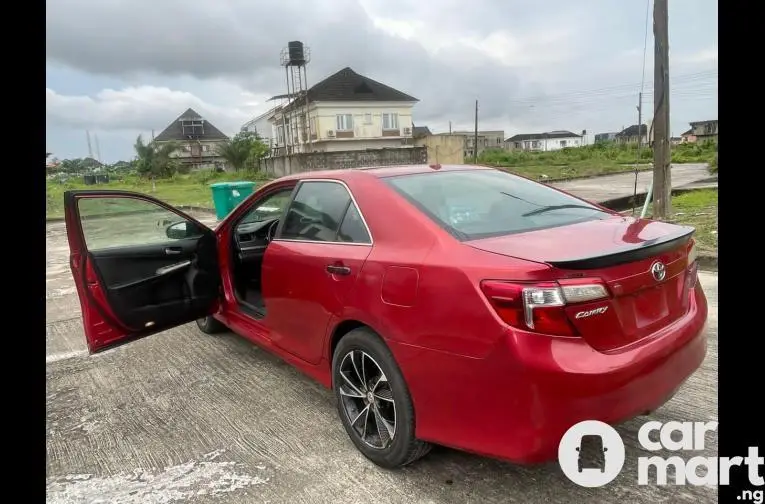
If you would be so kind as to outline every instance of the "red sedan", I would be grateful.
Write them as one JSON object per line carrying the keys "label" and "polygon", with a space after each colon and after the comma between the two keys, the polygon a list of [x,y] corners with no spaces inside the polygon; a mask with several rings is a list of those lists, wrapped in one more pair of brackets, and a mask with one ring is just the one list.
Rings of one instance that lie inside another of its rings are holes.
{"label": "red sedan", "polygon": [[278,355],[334,391],[341,421],[353,443],[366,457],[385,468],[413,463],[434,443],[521,463],[554,460],[561,435],[577,421],[593,419],[615,424],[661,406],[700,365],[706,353],[706,298],[698,281],[692,228],[626,217],[544,185],[497,170],[466,166],[406,166],[305,173],[270,182],[254,193],[213,230],[179,210],[146,195],[119,191],[72,191],[64,194],[72,273],[77,285],[89,351],[94,352],[194,320],[205,334],[231,330]]}

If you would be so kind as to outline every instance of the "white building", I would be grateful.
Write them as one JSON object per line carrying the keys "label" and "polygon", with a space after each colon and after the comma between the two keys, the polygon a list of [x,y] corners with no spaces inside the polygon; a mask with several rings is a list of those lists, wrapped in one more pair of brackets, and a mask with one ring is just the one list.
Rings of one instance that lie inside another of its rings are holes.
{"label": "white building", "polygon": [[506,148],[513,150],[540,151],[545,152],[559,150],[564,148],[579,147],[585,144],[584,137],[569,131],[561,130],[548,132],[532,134],[519,134],[509,138],[505,142]]}
{"label": "white building", "polygon": [[275,137],[274,126],[270,119],[273,115],[280,107],[274,107],[241,126],[241,131],[245,131],[257,134],[269,147],[273,147]]}

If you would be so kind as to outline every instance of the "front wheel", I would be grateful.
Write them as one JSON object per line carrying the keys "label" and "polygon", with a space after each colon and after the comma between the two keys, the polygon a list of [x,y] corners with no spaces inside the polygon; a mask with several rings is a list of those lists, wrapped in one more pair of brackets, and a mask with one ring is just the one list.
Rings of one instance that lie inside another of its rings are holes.
{"label": "front wheel", "polygon": [[346,431],[354,444],[360,452],[377,465],[391,469],[407,465],[427,454],[432,446],[415,438],[415,423],[414,410],[408,389],[401,373],[390,351],[379,336],[367,328],[358,328],[345,335],[338,344],[333,356],[333,388],[336,396],[339,415]]}
{"label": "front wheel", "polygon": [[207,334],[215,334],[227,331],[228,330],[225,325],[224,325],[212,316],[208,316],[196,320],[196,324],[201,331]]}

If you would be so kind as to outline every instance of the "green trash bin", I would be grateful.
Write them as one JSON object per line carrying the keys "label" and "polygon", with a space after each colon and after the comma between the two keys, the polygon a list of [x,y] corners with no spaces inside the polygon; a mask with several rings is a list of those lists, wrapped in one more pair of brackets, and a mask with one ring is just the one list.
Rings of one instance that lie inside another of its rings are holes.
{"label": "green trash bin", "polygon": [[256,182],[242,181],[237,182],[222,182],[211,184],[212,195],[217,219],[220,220],[224,218],[240,203],[251,195],[256,185]]}

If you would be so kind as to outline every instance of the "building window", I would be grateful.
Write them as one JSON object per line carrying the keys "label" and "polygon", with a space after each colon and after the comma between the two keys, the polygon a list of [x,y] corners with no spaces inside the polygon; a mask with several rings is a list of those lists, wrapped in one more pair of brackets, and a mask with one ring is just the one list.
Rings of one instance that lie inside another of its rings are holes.
{"label": "building window", "polygon": [[502,140],[501,138],[497,138],[496,141],[497,145],[501,145],[502,144]]}
{"label": "building window", "polygon": [[318,118],[314,116],[310,118],[309,123],[309,134],[314,135],[318,135]]}
{"label": "building window", "polygon": [[399,130],[398,114],[396,113],[382,113],[383,130]]}
{"label": "building window", "polygon": [[364,116],[364,124],[367,125],[371,125],[372,123],[372,114],[370,113],[365,113]]}
{"label": "building window", "polygon": [[341,114],[336,116],[336,129],[339,131],[353,131],[353,116],[350,114]]}
{"label": "building window", "polygon": [[285,141],[284,128],[283,124],[277,127],[277,142],[279,145],[283,145]]}
{"label": "building window", "polygon": [[210,146],[208,145],[202,145],[202,151],[205,152],[209,152],[210,148]]}
{"label": "building window", "polygon": [[567,145],[567,141],[565,140],[561,140],[560,143],[561,148],[565,148]]}

